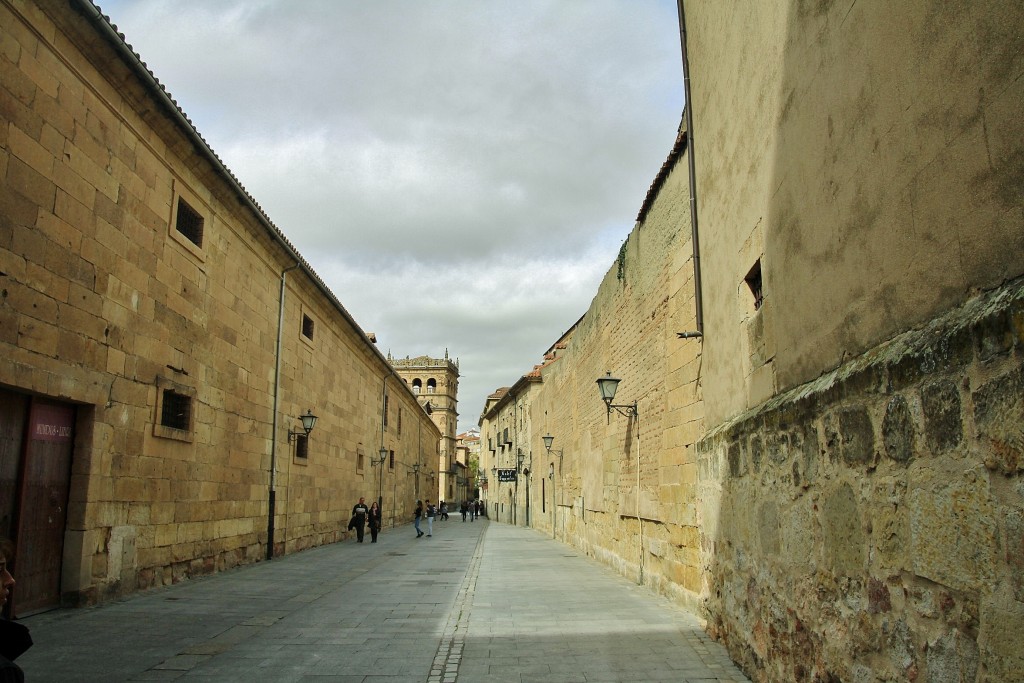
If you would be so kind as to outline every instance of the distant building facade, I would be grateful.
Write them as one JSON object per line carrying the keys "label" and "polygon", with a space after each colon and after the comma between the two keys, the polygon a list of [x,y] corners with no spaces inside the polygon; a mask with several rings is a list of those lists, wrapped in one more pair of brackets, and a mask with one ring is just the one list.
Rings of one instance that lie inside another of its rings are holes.
{"label": "distant building facade", "polygon": [[440,432],[440,439],[437,445],[437,501],[447,501],[455,498],[461,473],[456,455],[456,445],[459,366],[458,361],[450,359],[446,350],[443,358],[432,358],[427,356],[399,359],[387,356],[397,375],[403,379]]}

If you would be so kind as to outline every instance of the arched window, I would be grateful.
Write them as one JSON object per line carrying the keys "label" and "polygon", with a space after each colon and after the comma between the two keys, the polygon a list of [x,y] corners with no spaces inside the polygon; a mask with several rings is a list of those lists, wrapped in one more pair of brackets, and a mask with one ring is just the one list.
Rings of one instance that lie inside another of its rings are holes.
{"label": "arched window", "polygon": [[436,380],[432,378],[427,381],[427,393],[435,393],[436,387]]}
{"label": "arched window", "polygon": [[421,390],[422,384],[421,380],[419,378],[413,379],[412,388],[414,394],[419,394]]}

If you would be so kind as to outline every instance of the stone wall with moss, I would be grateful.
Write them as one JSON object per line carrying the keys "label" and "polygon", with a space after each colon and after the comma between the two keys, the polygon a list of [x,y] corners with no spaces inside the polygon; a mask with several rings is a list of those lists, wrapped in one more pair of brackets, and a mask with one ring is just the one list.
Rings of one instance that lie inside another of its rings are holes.
{"label": "stone wall with moss", "polygon": [[698,445],[702,556],[706,576],[701,607],[711,629],[755,680],[774,681],[997,681],[1024,680],[1024,652],[1019,645],[1024,623],[1024,281],[979,296],[923,328],[902,335],[817,380],[791,390],[708,434]]}

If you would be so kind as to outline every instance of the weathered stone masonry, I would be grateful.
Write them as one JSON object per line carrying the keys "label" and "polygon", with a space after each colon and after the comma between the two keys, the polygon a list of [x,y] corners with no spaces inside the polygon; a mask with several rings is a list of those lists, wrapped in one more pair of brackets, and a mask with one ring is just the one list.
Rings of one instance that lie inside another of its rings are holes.
{"label": "weathered stone masonry", "polygon": [[1020,680],[1024,666],[1019,634],[1024,632],[1024,486],[1024,283],[978,297],[923,329],[908,332],[815,381],[785,393],[711,433],[699,442],[701,506],[719,508],[717,525],[702,527],[701,548],[706,573],[702,607],[711,631],[727,643],[734,657],[759,680]]}

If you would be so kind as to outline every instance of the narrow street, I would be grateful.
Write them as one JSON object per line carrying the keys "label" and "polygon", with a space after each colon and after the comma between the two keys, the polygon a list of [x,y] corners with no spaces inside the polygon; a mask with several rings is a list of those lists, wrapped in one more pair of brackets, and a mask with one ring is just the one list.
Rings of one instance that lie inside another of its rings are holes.
{"label": "narrow street", "polygon": [[94,608],[53,611],[25,618],[36,645],[19,660],[28,681],[302,681],[470,683],[477,682],[747,681],[718,644],[706,636],[692,616],[594,561],[536,531],[487,521],[463,522],[456,516],[435,523],[433,537],[415,538],[411,525],[385,531],[377,544],[346,542],[314,549],[138,595]]}

